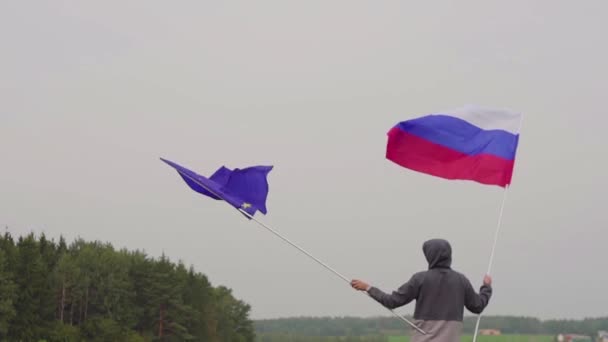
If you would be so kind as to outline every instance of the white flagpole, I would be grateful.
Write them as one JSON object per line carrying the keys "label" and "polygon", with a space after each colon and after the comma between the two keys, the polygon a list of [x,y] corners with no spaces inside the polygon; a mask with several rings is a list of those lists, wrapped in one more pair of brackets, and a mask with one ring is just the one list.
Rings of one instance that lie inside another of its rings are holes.
{"label": "white flagpole", "polygon": [[[503,195],[502,203],[500,208],[497,226],[495,233],[494,239],[489,262],[488,269],[486,274],[490,275],[491,270],[493,263],[494,256],[502,221],[504,209],[506,203],[509,186],[507,185],[504,190]],[[473,342],[476,342],[479,327],[481,318],[481,314],[479,314],[477,318],[473,339]],[[518,130],[516,134],[520,134],[523,122],[523,113],[520,119],[520,121]]]}
{"label": "white flagpole", "polygon": [[[336,275],[346,282],[350,285],[350,280],[343,275],[316,258],[308,252],[280,234],[275,230],[268,226],[264,224],[242,209],[231,206],[261,226],[280,238],[306,255],[318,263],[322,266]],[[385,307],[387,309],[397,317],[424,335],[428,334],[412,322],[390,309]],[[203,188],[219,198],[223,198],[209,188],[202,184],[197,180],[184,173],[178,172],[184,176],[191,180]],[[366,293],[367,295],[371,297],[370,295]]]}
{"label": "white flagpole", "polygon": [[[350,280],[321,261],[313,256],[309,253],[300,247],[283,236],[273,229],[259,221],[249,214],[241,209],[237,209],[244,214],[264,228],[268,230],[272,233],[299,250],[306,255],[327,269],[335,274],[349,284],[350,284]],[[387,308],[391,313],[424,335],[426,335],[426,332],[408,320],[404,317],[398,314],[394,311]],[[366,293],[370,298],[372,297]]]}
{"label": "white flagpole", "polygon": [[[494,240],[491,252],[489,264],[488,269],[486,274],[489,275],[491,271],[493,261],[499,233],[501,226],[503,214],[509,188],[506,187],[503,194],[502,204],[501,205],[499,215],[497,226],[495,233]],[[480,313],[477,318],[473,339],[473,342],[476,342],[477,335],[481,317]]]}
{"label": "white flagpole", "polygon": [[495,251],[502,222],[503,215],[508,193],[509,187],[507,186],[504,191],[502,203],[500,209],[498,221],[497,226],[495,233],[493,244],[490,257],[487,273],[489,275],[491,272],[491,268],[492,268]]}

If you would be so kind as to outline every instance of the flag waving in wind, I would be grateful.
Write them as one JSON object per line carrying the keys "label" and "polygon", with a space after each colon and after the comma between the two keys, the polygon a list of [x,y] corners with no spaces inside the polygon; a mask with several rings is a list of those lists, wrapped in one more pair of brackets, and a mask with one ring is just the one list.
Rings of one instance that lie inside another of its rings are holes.
{"label": "flag waving in wind", "polygon": [[[175,169],[191,189],[208,197],[218,200],[224,200],[239,211],[250,220],[258,224],[301,252],[343,280],[350,285],[351,280],[338,272],[299,246],[282,235],[274,229],[264,224],[253,217],[256,210],[266,214],[266,200],[268,192],[267,174],[272,170],[273,166],[255,166],[242,169],[231,170],[223,166],[208,178],[202,176],[171,161],[162,158],[160,159]],[[426,335],[426,332],[406,318],[389,309],[394,315],[421,333]]]}
{"label": "flag waving in wind", "polygon": [[519,129],[521,121],[521,114],[507,111],[469,106],[456,110],[427,115],[398,123],[388,133],[388,140],[386,152],[386,158],[403,167],[442,178],[454,180],[469,180],[484,184],[505,187],[510,184],[519,140]]}
{"label": "flag waving in wind", "polygon": [[258,211],[262,212],[263,214],[267,214],[266,201],[269,189],[267,178],[268,173],[272,170],[273,166],[254,166],[241,169],[237,169],[231,170],[223,166],[208,178],[202,176],[188,169],[168,160],[161,158],[161,160],[174,168],[192,190],[216,200],[223,200],[237,209],[244,211],[252,216]]}

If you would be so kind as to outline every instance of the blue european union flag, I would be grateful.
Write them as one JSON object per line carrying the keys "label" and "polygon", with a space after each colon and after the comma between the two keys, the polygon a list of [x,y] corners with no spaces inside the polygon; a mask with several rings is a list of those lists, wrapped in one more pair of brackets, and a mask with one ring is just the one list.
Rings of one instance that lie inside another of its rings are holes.
{"label": "blue european union flag", "polygon": [[255,166],[232,170],[223,166],[220,168],[208,178],[200,175],[195,172],[168,160],[161,158],[159,159],[176,169],[178,173],[192,190],[216,200],[223,200],[237,209],[240,209],[253,216],[257,210],[265,214],[267,213],[266,202],[269,189],[267,178],[268,173],[272,170],[273,166]]}

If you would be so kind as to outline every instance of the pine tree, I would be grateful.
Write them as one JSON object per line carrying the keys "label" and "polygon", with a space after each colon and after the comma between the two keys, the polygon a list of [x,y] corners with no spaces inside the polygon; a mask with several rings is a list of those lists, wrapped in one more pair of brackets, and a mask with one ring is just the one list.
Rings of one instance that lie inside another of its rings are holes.
{"label": "pine tree", "polygon": [[13,276],[10,272],[7,266],[7,260],[5,251],[0,248],[0,340],[4,340],[7,336],[9,328],[9,322],[15,317],[16,313],[14,305],[16,298],[16,287],[13,281]]}
{"label": "pine tree", "polygon": [[188,306],[184,304],[182,294],[185,284],[178,276],[174,266],[163,254],[160,259],[153,265],[145,292],[149,304],[147,313],[154,323],[157,338],[162,341],[171,341],[176,338],[181,341],[188,340],[193,338],[186,325],[190,318],[193,314],[193,310]]}
{"label": "pine tree", "polygon": [[16,339],[29,340],[41,338],[42,333],[48,326],[40,312],[45,312],[45,308],[40,305],[47,302],[43,298],[49,296],[46,265],[43,261],[40,252],[39,245],[32,233],[24,238],[20,237],[17,244],[18,250],[14,274],[19,276],[15,278],[18,294],[18,298],[15,305],[16,315],[10,326],[10,336]]}

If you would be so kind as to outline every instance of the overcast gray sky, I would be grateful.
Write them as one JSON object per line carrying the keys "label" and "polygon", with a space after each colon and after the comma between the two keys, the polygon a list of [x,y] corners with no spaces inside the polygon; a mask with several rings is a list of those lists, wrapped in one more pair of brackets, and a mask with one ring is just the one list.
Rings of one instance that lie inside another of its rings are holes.
{"label": "overcast gray sky", "polygon": [[[444,236],[453,243],[455,268],[467,274],[477,288],[486,269],[502,194],[501,189],[468,182],[452,182],[408,171],[384,159],[387,131],[397,122],[430,112],[473,104],[524,112],[522,135],[493,270],[495,294],[486,313],[527,315],[550,318],[608,315],[606,248],[608,221],[606,214],[606,118],[608,2],[596,1],[324,1],[303,1],[128,1],[1,1],[0,6],[0,223],[17,236],[32,231],[54,237],[97,239],[158,256],[163,252],[207,274],[214,285],[224,284],[253,306],[253,318],[305,315],[384,315],[388,312],[291,247],[221,203],[207,199],[189,190],[176,173],[157,158],[163,156],[208,175],[221,165],[233,168],[259,164],[275,165],[270,175],[269,215],[258,217],[349,277],[360,277],[389,292],[426,266],[420,248],[425,239]],[[413,304],[397,311],[412,313]]]}

